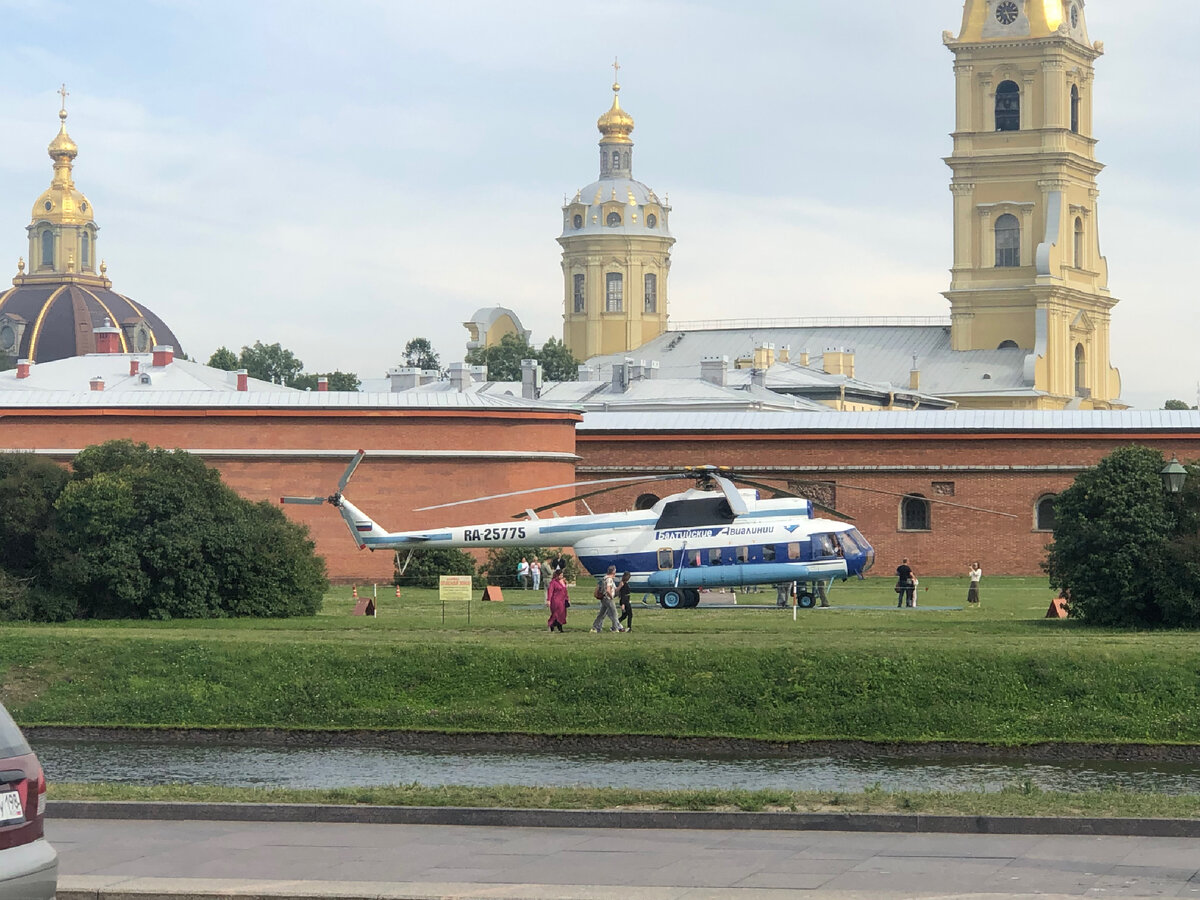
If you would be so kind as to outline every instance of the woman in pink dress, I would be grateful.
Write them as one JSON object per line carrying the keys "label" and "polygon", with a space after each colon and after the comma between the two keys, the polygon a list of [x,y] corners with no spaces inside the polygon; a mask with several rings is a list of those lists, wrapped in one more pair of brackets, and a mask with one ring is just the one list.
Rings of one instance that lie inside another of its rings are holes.
{"label": "woman in pink dress", "polygon": [[550,608],[550,616],[548,622],[549,632],[563,632],[563,626],[567,620],[567,608],[569,604],[568,593],[562,569],[556,569],[547,590],[547,602]]}

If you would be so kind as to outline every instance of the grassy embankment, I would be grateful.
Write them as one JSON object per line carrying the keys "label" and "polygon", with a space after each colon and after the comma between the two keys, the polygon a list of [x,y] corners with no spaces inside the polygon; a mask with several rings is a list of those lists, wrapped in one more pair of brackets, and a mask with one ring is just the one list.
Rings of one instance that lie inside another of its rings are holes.
{"label": "grassy embankment", "polygon": [[[304,620],[79,623],[53,626],[0,626],[0,696],[21,724],[313,729],[372,729],[755,738],[779,740],[958,741],[1017,745],[1041,742],[1200,743],[1200,648],[1194,633],[1105,633],[1043,618],[1051,596],[1042,579],[988,578],[983,609],[931,609],[962,604],[964,579],[923,579],[919,610],[896,610],[889,580],[877,579],[836,586],[831,610],[801,611],[794,624],[790,610],[637,610],[632,635],[587,634],[594,610],[580,587],[567,635],[548,635],[535,593],[509,592],[505,604],[479,604],[447,611],[444,626],[436,593],[411,590],[398,600],[385,591],[378,619],[352,618],[348,588],[332,591],[323,614]],[[773,591],[741,598],[773,603]]]}

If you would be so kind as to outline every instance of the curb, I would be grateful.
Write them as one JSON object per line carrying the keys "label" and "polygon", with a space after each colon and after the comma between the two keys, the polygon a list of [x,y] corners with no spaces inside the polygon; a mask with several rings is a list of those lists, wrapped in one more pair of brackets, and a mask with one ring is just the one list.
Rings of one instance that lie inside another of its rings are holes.
{"label": "curb", "polygon": [[577,810],[293,804],[242,804],[122,801],[48,801],[47,818],[68,819],[179,820],[377,824],[647,829],[751,830],[1046,835],[1090,835],[1200,838],[1200,819],[1154,819],[1070,817],[1009,817],[954,815],[835,813],[665,811],[653,810]]}

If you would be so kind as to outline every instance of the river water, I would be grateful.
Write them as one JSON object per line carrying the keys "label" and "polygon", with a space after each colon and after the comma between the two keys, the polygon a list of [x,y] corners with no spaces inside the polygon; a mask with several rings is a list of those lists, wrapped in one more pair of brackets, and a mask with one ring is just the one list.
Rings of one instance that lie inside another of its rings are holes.
{"label": "river water", "polygon": [[1031,785],[1044,790],[1073,792],[1111,790],[1200,795],[1200,764],[1160,761],[1036,761],[988,758],[837,758],[604,755],[591,753],[438,751],[317,747],[275,747],[61,740],[41,738],[34,746],[51,782],[103,782],[146,785],[179,783],[232,786],[303,788],[365,787],[403,784],[491,786],[496,785],[612,787],[689,790],[714,788],[802,790],[855,792],[877,788],[890,791],[997,791],[1006,786]]}

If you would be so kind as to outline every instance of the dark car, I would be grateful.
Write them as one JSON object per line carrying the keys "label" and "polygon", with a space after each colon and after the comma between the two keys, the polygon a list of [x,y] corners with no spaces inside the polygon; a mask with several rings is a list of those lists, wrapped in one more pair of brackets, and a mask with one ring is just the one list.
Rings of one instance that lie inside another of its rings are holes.
{"label": "dark car", "polygon": [[53,900],[56,892],[58,863],[56,851],[44,838],[44,819],[46,804],[46,781],[44,773],[35,755],[4,707],[0,704],[0,900]]}

